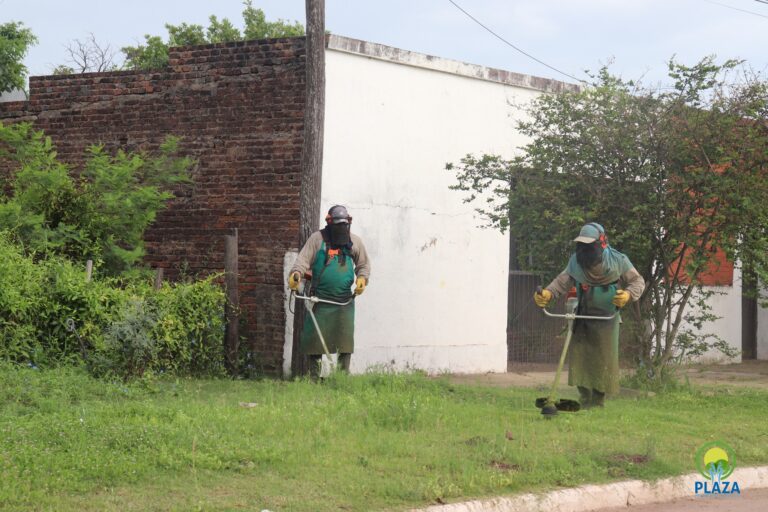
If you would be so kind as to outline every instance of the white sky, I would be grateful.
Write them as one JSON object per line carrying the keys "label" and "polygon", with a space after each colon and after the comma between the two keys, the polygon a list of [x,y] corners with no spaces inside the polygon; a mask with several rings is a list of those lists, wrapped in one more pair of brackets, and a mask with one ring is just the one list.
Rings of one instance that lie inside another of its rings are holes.
{"label": "white sky", "polygon": [[[653,83],[666,79],[666,61],[674,54],[683,63],[692,64],[708,54],[723,58],[743,58],[756,70],[765,71],[768,66],[768,4],[752,0],[455,0],[458,4],[507,40],[550,65],[578,77],[584,77],[582,70],[599,68],[601,64],[613,60],[612,71],[626,78],[645,76],[645,80]],[[56,64],[67,63],[64,45],[76,38],[83,39],[92,31],[99,42],[111,44],[115,49],[141,41],[145,33],[166,37],[164,23],[196,23],[206,25],[209,14],[228,18],[241,28],[241,0],[0,0],[0,22],[23,21],[41,40],[25,60],[32,75],[48,74]],[[326,27],[333,33],[448,58],[534,75],[573,81],[518,53],[477,25],[446,0],[326,0]],[[263,9],[270,20],[280,18],[304,22],[304,0],[254,0],[254,6]]]}

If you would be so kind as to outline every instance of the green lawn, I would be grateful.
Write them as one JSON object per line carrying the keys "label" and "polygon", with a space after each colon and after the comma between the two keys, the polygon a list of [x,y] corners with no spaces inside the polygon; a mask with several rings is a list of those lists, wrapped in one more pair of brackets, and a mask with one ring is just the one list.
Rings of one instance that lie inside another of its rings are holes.
{"label": "green lawn", "polygon": [[[334,378],[319,386],[308,382],[196,380],[125,385],[94,380],[75,370],[41,371],[0,367],[0,507],[4,510],[177,510],[336,511],[402,510],[419,505],[637,477],[649,479],[694,471],[694,450],[706,441],[719,438],[734,446],[739,466],[768,463],[768,392],[742,389],[675,392],[651,398],[613,400],[602,410],[590,410],[545,421],[533,406],[536,390],[466,387],[417,375],[376,374]],[[254,402],[256,407],[241,407],[239,402]]]}

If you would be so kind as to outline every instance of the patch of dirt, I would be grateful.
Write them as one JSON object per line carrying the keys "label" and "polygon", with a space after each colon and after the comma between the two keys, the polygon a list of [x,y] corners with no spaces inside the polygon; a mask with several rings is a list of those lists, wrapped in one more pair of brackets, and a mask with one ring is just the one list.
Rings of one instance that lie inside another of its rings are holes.
{"label": "patch of dirt", "polygon": [[608,461],[611,463],[619,463],[624,464],[628,463],[635,464],[643,464],[648,463],[650,459],[648,455],[638,454],[615,454],[608,457]]}
{"label": "patch of dirt", "polygon": [[627,476],[627,471],[631,466],[638,465],[642,465],[648,463],[650,459],[648,455],[640,454],[614,454],[607,457],[608,466],[607,471],[610,476],[616,478],[622,478]]}
{"label": "patch of dirt", "polygon": [[506,463],[502,461],[493,460],[488,464],[491,468],[503,471],[518,471],[520,468],[520,466],[516,464],[512,464]]}
{"label": "patch of dirt", "polygon": [[[768,360],[752,360],[734,364],[704,364],[688,366],[681,370],[680,375],[689,379],[694,385],[723,385],[752,387],[762,389],[768,389]],[[507,373],[463,374],[454,374],[449,377],[450,381],[457,384],[476,385],[499,387],[527,387],[547,390],[554,380],[556,365],[552,364],[535,364],[509,363]],[[621,388],[621,396],[633,396],[641,393],[635,390]],[[566,384],[562,384],[560,389],[565,390],[571,389]],[[567,374],[567,366],[563,371]],[[630,371],[622,368],[622,372]]]}
{"label": "patch of dirt", "polygon": [[693,384],[704,385],[723,385],[745,387],[753,387],[761,389],[768,389],[768,360],[750,360],[739,363],[718,365],[712,364],[691,365],[680,373],[689,379]]}

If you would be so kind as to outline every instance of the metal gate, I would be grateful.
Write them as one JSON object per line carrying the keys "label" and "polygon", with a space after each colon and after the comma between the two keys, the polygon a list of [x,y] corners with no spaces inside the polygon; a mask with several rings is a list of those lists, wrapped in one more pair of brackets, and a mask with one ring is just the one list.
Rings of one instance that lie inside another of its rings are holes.
{"label": "metal gate", "polygon": [[[542,285],[541,278],[537,275],[529,272],[519,271],[510,271],[508,283],[508,314],[507,327],[508,361],[516,363],[554,363],[558,361],[565,337],[565,323],[562,319],[558,319],[546,317],[533,301],[533,295],[537,286]],[[560,312],[564,310],[565,297],[563,295],[549,307],[555,311]]]}
{"label": "metal gate", "polygon": [[741,300],[742,310],[742,359],[757,359],[757,342],[758,312],[757,287],[757,274],[749,268],[745,268],[742,274],[742,296]]}

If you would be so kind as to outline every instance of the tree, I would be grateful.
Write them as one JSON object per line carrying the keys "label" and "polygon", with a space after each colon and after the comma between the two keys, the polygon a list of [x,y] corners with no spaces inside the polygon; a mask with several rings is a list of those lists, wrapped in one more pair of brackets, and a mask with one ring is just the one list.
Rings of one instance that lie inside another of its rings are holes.
{"label": "tree", "polygon": [[118,152],[113,155],[107,153],[102,146],[94,145],[89,148],[86,161],[77,178],[71,176],[69,167],[58,159],[50,138],[27,123],[4,125],[0,122],[0,159],[10,164],[2,189],[11,193],[0,195],[0,232],[5,232],[12,242],[20,244],[29,256],[45,257],[49,255],[59,255],[75,260],[93,259],[107,274],[117,274],[138,264],[144,254],[143,233],[174,195],[171,191],[175,185],[188,180],[187,169],[193,164],[189,158],[178,157],[178,139],[169,136],[155,154]]}
{"label": "tree", "polygon": [[216,16],[212,15],[209,18],[210,25],[206,30],[207,40],[211,43],[217,43],[231,41],[237,41],[242,39],[240,32],[229,20],[225,18],[219,21]]}
{"label": "tree", "polygon": [[27,54],[30,47],[37,43],[37,39],[29,28],[25,28],[21,22],[9,22],[0,25],[0,93],[20,89],[25,89],[28,70],[22,61]]}
{"label": "tree", "polygon": [[291,22],[281,19],[271,22],[267,21],[264,12],[260,9],[253,8],[251,0],[244,1],[245,8],[243,12],[244,25],[244,39],[249,40],[265,38],[296,37],[306,34],[304,28],[298,21]]}
{"label": "tree", "polygon": [[660,376],[669,363],[691,351],[699,353],[712,345],[727,351],[724,342],[704,332],[706,321],[717,317],[707,306],[712,290],[702,286],[702,278],[718,264],[718,250],[768,282],[768,138],[768,83],[738,62],[730,60],[718,66],[710,56],[690,68],[670,61],[671,90],[652,90],[610,75],[605,68],[596,75],[594,84],[577,92],[540,96],[526,108],[528,119],[519,123],[519,131],[531,138],[517,157],[507,160],[495,155],[467,156],[457,165],[447,165],[458,177],[454,189],[470,192],[465,202],[483,201],[478,211],[486,216],[489,225],[510,233],[518,242],[519,262],[523,268],[543,272],[548,278],[561,271],[572,247],[569,242],[584,222],[599,221],[605,225],[612,245],[627,253],[648,284],[642,297],[630,310],[639,362],[652,376]]}
{"label": "tree", "polygon": [[209,26],[206,28],[201,25],[183,23],[179,25],[165,24],[169,39],[165,42],[158,36],[145,35],[145,42],[136,46],[123,47],[122,51],[126,58],[125,67],[132,69],[158,69],[168,64],[168,49],[173,46],[199,45],[204,44],[265,38],[288,37],[304,35],[304,27],[298,22],[291,22],[280,19],[271,22],[266,20],[263,10],[254,8],[251,0],[245,0],[243,13],[244,29],[242,33],[226,17],[220,20],[214,15],[209,16]]}
{"label": "tree", "polygon": [[145,35],[145,44],[132,47],[125,47],[121,49],[126,58],[125,63],[125,67],[132,69],[141,69],[145,70],[162,68],[168,64],[168,45],[158,36]]}
{"label": "tree", "polygon": [[68,64],[56,66],[53,70],[53,75],[66,75],[79,73],[114,71],[119,67],[114,63],[115,52],[109,44],[105,45],[97,41],[93,33],[90,33],[87,39],[82,40],[76,39],[65,46],[68,56]]}

